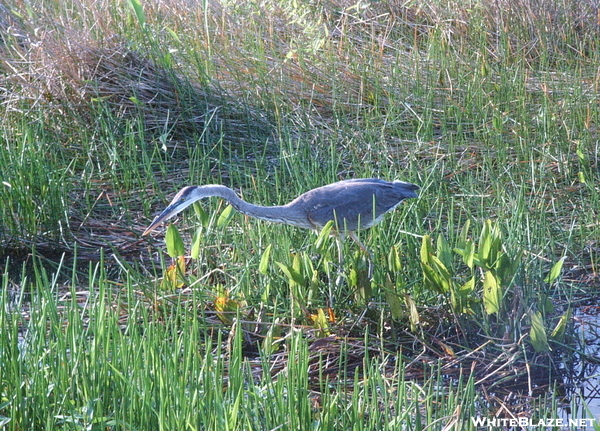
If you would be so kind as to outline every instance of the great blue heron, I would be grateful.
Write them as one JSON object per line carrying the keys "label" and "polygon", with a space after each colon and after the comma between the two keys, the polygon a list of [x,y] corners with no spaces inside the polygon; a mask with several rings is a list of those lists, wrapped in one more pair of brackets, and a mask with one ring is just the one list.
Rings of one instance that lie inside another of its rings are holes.
{"label": "great blue heron", "polygon": [[392,210],[405,199],[418,197],[419,186],[413,184],[399,181],[388,182],[384,180],[371,178],[367,179],[350,179],[337,182],[311,190],[301,195],[286,205],[265,207],[248,203],[243,200],[231,189],[222,185],[186,186],[179,191],[164,211],[156,217],[142,235],[148,234],[162,222],[174,216],[198,200],[206,197],[215,196],[225,199],[238,211],[249,216],[268,221],[287,224],[303,228],[319,231],[330,221],[334,220],[333,231],[340,239],[347,235],[357,242],[363,250],[368,251],[355,234],[357,230],[366,229],[380,222],[384,214]]}

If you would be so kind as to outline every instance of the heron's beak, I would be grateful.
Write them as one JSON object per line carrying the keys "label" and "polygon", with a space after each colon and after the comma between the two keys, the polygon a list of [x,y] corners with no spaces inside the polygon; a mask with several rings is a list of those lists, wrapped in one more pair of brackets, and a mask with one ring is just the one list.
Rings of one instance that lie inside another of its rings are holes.
{"label": "heron's beak", "polygon": [[176,214],[182,210],[176,205],[169,205],[162,213],[158,215],[146,229],[143,233],[142,236],[146,235],[152,231],[159,225],[163,222],[176,215]]}

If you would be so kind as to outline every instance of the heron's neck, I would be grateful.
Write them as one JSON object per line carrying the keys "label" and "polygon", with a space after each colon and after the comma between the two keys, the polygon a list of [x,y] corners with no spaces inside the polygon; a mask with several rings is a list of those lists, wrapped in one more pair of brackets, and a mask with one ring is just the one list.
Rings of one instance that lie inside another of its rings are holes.
{"label": "heron's neck", "polygon": [[239,212],[252,217],[263,220],[273,222],[288,224],[304,228],[314,229],[314,227],[307,221],[306,216],[293,207],[288,205],[284,206],[262,206],[249,203],[240,198],[233,190],[225,186],[219,185],[207,185],[205,186],[200,186],[201,197],[215,196],[220,197],[226,200]]}

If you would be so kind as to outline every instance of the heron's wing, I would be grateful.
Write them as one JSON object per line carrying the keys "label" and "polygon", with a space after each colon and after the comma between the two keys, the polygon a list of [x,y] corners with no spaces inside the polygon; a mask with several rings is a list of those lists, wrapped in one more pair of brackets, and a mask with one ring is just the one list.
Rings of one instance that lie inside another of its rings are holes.
{"label": "heron's wing", "polygon": [[414,190],[419,187],[406,183],[391,183],[386,181],[373,179],[356,179],[343,181],[309,191],[291,203],[303,206],[309,220],[317,227],[323,227],[329,220],[334,220],[339,230],[352,231],[362,228],[367,228],[378,222],[385,213],[396,206],[404,199],[417,196]]}

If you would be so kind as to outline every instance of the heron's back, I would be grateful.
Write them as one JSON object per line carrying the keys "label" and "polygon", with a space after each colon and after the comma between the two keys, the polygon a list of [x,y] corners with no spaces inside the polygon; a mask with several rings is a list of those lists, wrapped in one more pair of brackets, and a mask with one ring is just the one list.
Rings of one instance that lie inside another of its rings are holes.
{"label": "heron's back", "polygon": [[367,228],[379,222],[385,213],[392,210],[405,199],[418,197],[419,187],[413,184],[398,181],[390,182],[379,179],[352,179],[338,182],[311,190],[298,197],[287,205],[297,211],[302,211],[306,216],[313,229],[321,229],[329,220],[334,220],[338,229],[342,231],[354,231]]}

